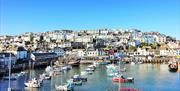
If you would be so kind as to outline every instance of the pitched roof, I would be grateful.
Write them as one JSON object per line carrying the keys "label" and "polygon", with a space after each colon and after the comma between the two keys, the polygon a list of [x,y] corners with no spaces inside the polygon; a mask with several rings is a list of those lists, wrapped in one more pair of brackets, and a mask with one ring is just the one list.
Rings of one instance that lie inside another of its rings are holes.
{"label": "pitched roof", "polygon": [[17,51],[25,51],[27,50],[23,47],[19,47],[18,46]]}
{"label": "pitched roof", "polygon": [[7,53],[0,53],[0,58],[7,57],[9,57],[10,55],[11,54],[11,57],[15,57],[15,55],[11,53]]}
{"label": "pitched roof", "polygon": [[39,56],[50,55],[57,55],[57,54],[53,52],[51,53],[31,53],[35,56]]}

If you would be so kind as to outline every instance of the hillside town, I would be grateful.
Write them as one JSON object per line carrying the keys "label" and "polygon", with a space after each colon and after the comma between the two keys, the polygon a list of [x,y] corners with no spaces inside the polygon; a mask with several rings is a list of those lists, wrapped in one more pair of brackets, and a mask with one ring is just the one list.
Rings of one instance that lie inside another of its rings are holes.
{"label": "hillside town", "polygon": [[136,60],[150,59],[161,58],[180,58],[180,40],[175,40],[177,39],[157,32],[141,32],[141,30],[135,29],[100,29],[98,30],[83,30],[79,31],[67,30],[57,30],[45,32],[37,33],[27,32],[23,34],[14,36],[0,36],[0,65],[1,69],[7,67],[9,59],[10,53],[12,58],[12,65],[26,61],[31,60],[35,60],[37,61],[43,59],[54,57],[63,57],[75,55],[76,58],[87,59],[95,59],[98,57],[105,56],[112,60],[118,57],[117,55],[126,57],[131,58],[136,57]]}
{"label": "hillside town", "polygon": [[[95,72],[95,68],[99,69],[103,72],[107,70],[107,77],[113,77],[112,80],[113,82],[126,83],[134,83],[134,77],[125,77],[123,73],[126,72],[126,67],[129,71],[131,69],[124,64],[130,64],[132,68],[134,64],[146,64],[144,65],[153,64],[169,64],[169,71],[176,72],[178,69],[178,61],[180,61],[180,41],[170,36],[167,36],[158,32],[143,32],[137,29],[101,29],[97,30],[83,30],[79,31],[67,30],[57,30],[45,32],[38,33],[28,32],[20,35],[10,36],[0,36],[0,77],[3,77],[3,81],[9,80],[9,85],[11,80],[23,79],[23,77],[31,77],[31,71],[36,71],[36,70],[29,70],[37,68],[38,72],[39,68],[45,68],[45,72],[43,74],[39,73],[31,80],[25,80],[28,82],[20,82],[26,87],[33,88],[37,88],[42,87],[42,84],[45,85],[44,80],[53,80],[57,75],[60,80],[59,74],[63,75],[70,70],[80,70],[80,68],[76,68],[77,66],[80,67],[86,64],[93,64],[86,67],[88,68],[82,68],[86,71],[81,71],[80,75],[75,75],[78,73],[73,73],[74,76],[69,80],[68,79],[66,85],[55,85],[55,89],[59,91],[72,91],[75,89],[76,85],[81,86],[83,82],[87,82],[87,77],[80,77],[84,74],[91,76],[91,74],[100,75]],[[139,91],[139,88],[123,88],[119,87],[120,91]],[[106,69],[102,70],[101,67],[106,67]],[[102,77],[106,76],[105,74],[101,74]],[[117,67],[121,65],[125,68]],[[11,91],[10,84],[8,90]],[[9,76],[6,76],[8,72],[9,72]],[[15,75],[10,75],[11,73]],[[66,77],[62,79],[67,79]],[[137,78],[135,74],[134,76]],[[136,69],[133,70],[136,71]]]}

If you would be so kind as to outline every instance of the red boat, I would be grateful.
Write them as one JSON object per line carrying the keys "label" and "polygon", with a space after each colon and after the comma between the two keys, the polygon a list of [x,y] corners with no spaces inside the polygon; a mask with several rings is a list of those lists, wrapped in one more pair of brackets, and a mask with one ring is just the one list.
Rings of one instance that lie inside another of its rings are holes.
{"label": "red boat", "polygon": [[134,79],[132,78],[123,78],[119,77],[115,77],[111,80],[113,80],[113,82],[122,82],[120,83],[127,82],[133,82]]}
{"label": "red boat", "polygon": [[140,90],[133,88],[120,88],[119,91],[140,91]]}

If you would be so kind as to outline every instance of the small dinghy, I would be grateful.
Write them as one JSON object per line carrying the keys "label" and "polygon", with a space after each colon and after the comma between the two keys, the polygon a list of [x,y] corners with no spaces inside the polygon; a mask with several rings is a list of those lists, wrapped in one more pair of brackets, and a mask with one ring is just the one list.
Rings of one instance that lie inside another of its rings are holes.
{"label": "small dinghy", "polygon": [[40,86],[40,82],[35,78],[33,79],[32,80],[25,83],[24,83],[26,87],[35,88],[41,87]]}

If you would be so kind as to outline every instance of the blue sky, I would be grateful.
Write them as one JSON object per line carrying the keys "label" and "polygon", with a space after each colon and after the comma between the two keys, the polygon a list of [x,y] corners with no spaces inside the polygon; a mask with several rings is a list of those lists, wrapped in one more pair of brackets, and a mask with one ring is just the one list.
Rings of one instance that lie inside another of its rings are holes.
{"label": "blue sky", "polygon": [[137,28],[143,31],[157,31],[180,39],[180,0],[0,0],[0,35],[13,35],[20,34],[26,32],[41,32],[54,30],[59,29],[71,29],[75,30],[86,29],[111,28]]}

